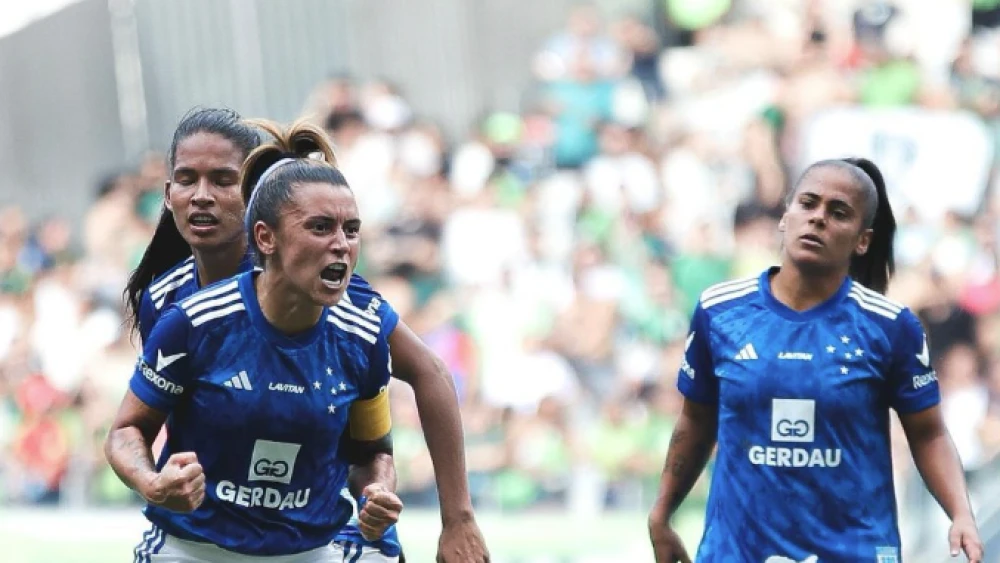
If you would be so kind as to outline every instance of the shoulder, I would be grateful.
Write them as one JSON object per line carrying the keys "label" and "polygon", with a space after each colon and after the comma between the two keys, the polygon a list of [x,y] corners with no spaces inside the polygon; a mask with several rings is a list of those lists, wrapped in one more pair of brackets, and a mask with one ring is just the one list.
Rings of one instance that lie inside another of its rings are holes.
{"label": "shoulder", "polygon": [[890,341],[898,341],[902,339],[922,339],[924,334],[924,328],[917,315],[908,307],[865,287],[858,283],[852,282],[852,286],[848,294],[849,302],[854,308],[854,314],[869,323],[878,327]]}
{"label": "shoulder", "polygon": [[355,308],[367,311],[378,315],[384,301],[383,297],[370,285],[370,283],[358,274],[352,274],[348,287],[341,301],[338,305],[346,304]]}
{"label": "shoulder", "polygon": [[342,309],[353,312],[358,311],[363,312],[367,317],[376,322],[382,327],[382,331],[388,334],[393,331],[399,319],[398,314],[384,297],[377,291],[361,276],[354,274],[341,301],[337,306]]}
{"label": "shoulder", "polygon": [[229,322],[246,314],[246,310],[239,285],[240,276],[223,280],[203,288],[192,295],[182,300],[177,304],[177,308],[189,321],[193,328],[207,330],[212,327]]}
{"label": "shoulder", "polygon": [[355,305],[346,295],[334,306],[327,309],[326,318],[332,329],[345,333],[351,340],[359,340],[369,346],[377,343],[379,339],[384,339],[388,336],[383,329],[384,319],[379,313],[384,309],[376,304],[372,306],[375,302],[365,302]]}
{"label": "shoulder", "polygon": [[193,257],[189,257],[175,265],[167,271],[153,280],[149,286],[143,293],[143,301],[148,301],[154,309],[159,311],[174,301],[173,296],[183,287],[195,284],[195,266]]}
{"label": "shoulder", "polygon": [[716,284],[703,291],[699,297],[698,308],[702,310],[707,314],[712,315],[755,301],[759,293],[760,276],[752,276]]}
{"label": "shoulder", "polygon": [[347,290],[348,295],[353,292],[357,293],[368,292],[374,292],[374,290],[368,281],[360,275],[356,273],[352,273]]}
{"label": "shoulder", "polygon": [[858,283],[852,281],[848,296],[850,304],[854,307],[857,314],[889,329],[913,322],[919,323],[910,309],[904,305],[888,298]]}

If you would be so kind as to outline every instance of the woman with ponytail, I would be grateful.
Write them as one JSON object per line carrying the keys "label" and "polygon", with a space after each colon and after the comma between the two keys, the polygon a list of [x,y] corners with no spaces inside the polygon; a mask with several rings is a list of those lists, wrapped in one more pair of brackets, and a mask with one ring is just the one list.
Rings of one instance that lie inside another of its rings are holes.
{"label": "woman with ponytail", "polygon": [[901,554],[890,450],[890,408],[898,413],[916,464],[929,489],[953,522],[948,537],[953,557],[963,550],[970,561],[982,561],[982,546],[969,502],[962,466],[942,418],[938,385],[922,325],[909,309],[884,297],[894,270],[893,241],[896,226],[881,172],[871,160],[852,159],[818,161],[805,170],[790,194],[779,228],[784,238],[780,264],[755,277],[721,284],[705,290],[695,310],[677,385],[685,400],[668,449],[659,495],[649,516],[649,529],[657,563],[690,560],[669,519],[687,495],[717,445],[705,533],[695,559],[704,562],[725,561],[901,561]]}
{"label": "woman with ponytail", "polygon": [[[253,122],[273,136],[276,141],[251,152],[240,169],[238,193],[249,202],[245,216],[241,205],[239,219],[250,233],[249,242],[262,273],[248,275],[247,236],[229,252],[242,260],[229,274],[252,280],[259,304],[253,308],[246,283],[227,280],[185,300],[178,311],[186,311],[190,326],[246,310],[260,310],[260,316],[250,314],[260,326],[254,334],[275,334],[272,344],[285,342],[284,333],[300,333],[302,310],[315,310],[308,303],[326,303],[326,320],[345,342],[360,338],[380,351],[385,338],[393,344],[392,361],[360,358],[340,363],[341,367],[368,364],[372,369],[368,379],[379,381],[379,373],[393,364],[396,376],[409,382],[416,392],[438,476],[445,523],[439,547],[442,561],[488,561],[488,555],[469,503],[460,421],[453,384],[442,364],[398,318],[391,308],[360,276],[352,275],[360,227],[353,196],[343,176],[331,165],[337,161],[323,132],[301,123],[286,131],[269,122]],[[385,502],[394,503],[395,474],[388,435],[355,434],[355,423],[359,428],[376,427],[387,418],[382,387],[364,407],[352,409],[350,432],[344,432],[336,453],[338,461],[353,463],[349,491],[345,488],[336,500],[336,515],[347,514],[351,520],[337,531],[333,561],[347,555],[353,561],[403,561]],[[159,369],[186,371],[171,364],[177,355],[155,349],[159,322],[145,345],[144,357],[106,446],[108,457],[125,482],[146,496],[143,479],[169,480],[171,461],[188,466],[190,459],[175,460],[166,449],[154,477],[149,472],[149,450],[134,444],[148,444],[149,433],[162,425],[164,414],[144,401],[159,402],[144,381],[181,394],[182,386],[165,379]],[[156,550],[157,535],[215,543],[214,535],[179,528],[167,518],[172,503],[193,510],[202,498],[151,499],[147,514],[155,527],[137,549],[137,557]],[[222,381],[222,386],[243,391],[254,389],[300,394],[309,388],[284,382],[265,385],[250,373],[264,375],[280,370],[238,370],[237,380]],[[319,253],[340,253],[345,240],[348,259],[328,264],[315,276]],[[232,422],[244,417],[243,433],[259,426],[257,408],[232,413]],[[328,216],[311,216],[303,221],[302,210],[320,209],[332,190],[335,202]],[[332,397],[349,400],[338,382],[312,381]],[[217,357],[224,345],[203,345],[201,349]],[[177,297],[178,288],[163,296],[162,310]],[[220,481],[213,501],[228,499]],[[191,276],[175,285],[199,289]],[[329,378],[341,377],[329,364],[325,371]],[[240,289],[223,295],[219,292],[235,283]],[[353,498],[360,496],[363,506],[359,515]],[[201,272],[197,252],[191,263]],[[312,200],[302,202],[303,190]],[[331,292],[342,297],[332,303]],[[331,402],[328,414],[338,410]],[[330,239],[329,247],[319,243]]]}
{"label": "woman with ponytail", "polygon": [[[386,304],[361,311],[344,299],[360,250],[360,220],[354,196],[340,172],[322,160],[307,157],[316,151],[332,158],[332,150],[321,132],[307,125],[294,125],[287,133],[274,128],[275,141],[251,151],[239,175],[256,187],[246,215],[254,254],[261,266],[210,286],[166,310],[151,331],[106,445],[108,460],[122,479],[149,501],[144,513],[153,525],[136,550],[136,559],[175,563],[194,562],[280,561],[284,563],[325,563],[338,557],[331,542],[354,513],[352,505],[341,501],[351,467],[338,448],[344,436],[382,450],[391,430],[386,387],[390,378],[388,338],[399,318]],[[394,493],[394,471],[373,471],[361,494],[366,498],[359,525],[366,538],[377,539],[397,521],[402,505]],[[165,423],[169,434],[158,464],[153,465],[149,444]]]}
{"label": "woman with ponytail", "polygon": [[125,306],[131,326],[145,340],[156,321],[168,305],[191,295],[201,287],[231,276],[247,268],[246,250],[247,246],[243,222],[244,205],[238,186],[240,169],[244,160],[261,142],[258,130],[242,121],[238,113],[229,109],[195,108],[186,114],[178,124],[169,148],[167,162],[170,176],[165,185],[165,205],[152,238],[137,267],[130,276],[125,289]]}

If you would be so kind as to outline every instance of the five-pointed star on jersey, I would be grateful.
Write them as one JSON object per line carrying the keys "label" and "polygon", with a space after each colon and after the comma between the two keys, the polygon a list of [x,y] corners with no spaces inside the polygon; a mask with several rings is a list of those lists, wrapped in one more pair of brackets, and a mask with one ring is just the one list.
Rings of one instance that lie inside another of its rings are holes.
{"label": "five-pointed star on jersey", "polygon": [[[843,353],[844,361],[846,362],[850,362],[863,356],[865,352],[860,347],[856,347],[853,351],[848,350]],[[851,342],[851,338],[846,335],[842,335],[839,339],[845,346]],[[829,345],[825,348],[828,353],[833,354],[837,352],[837,346],[833,345]],[[849,367],[842,365],[839,369],[843,375],[847,375],[850,371]]]}

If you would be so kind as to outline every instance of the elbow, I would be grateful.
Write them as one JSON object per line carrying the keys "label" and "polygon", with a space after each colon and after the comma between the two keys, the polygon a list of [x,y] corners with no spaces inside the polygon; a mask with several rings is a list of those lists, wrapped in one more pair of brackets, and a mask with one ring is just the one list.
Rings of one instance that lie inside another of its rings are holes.
{"label": "elbow", "polygon": [[436,355],[432,354],[431,371],[435,379],[442,380],[450,387],[454,388],[454,383],[452,379],[451,373],[448,367],[442,359]]}
{"label": "elbow", "polygon": [[114,446],[115,434],[121,430],[117,428],[111,428],[105,437],[103,445],[103,451],[106,462],[113,467],[114,465],[113,460]]}

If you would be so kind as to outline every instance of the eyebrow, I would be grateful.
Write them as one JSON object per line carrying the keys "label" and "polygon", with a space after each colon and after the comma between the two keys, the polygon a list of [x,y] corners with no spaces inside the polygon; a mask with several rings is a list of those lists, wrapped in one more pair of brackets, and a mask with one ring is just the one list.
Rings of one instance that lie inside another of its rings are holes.
{"label": "eyebrow", "polygon": [[[854,208],[849,202],[843,199],[839,198],[827,198],[827,201],[831,204],[838,204],[853,210]],[[801,196],[805,195],[813,198],[820,199],[822,197],[814,192],[808,191],[801,191],[799,195]]]}
{"label": "eyebrow", "polygon": [[[305,218],[305,222],[317,222],[321,221],[326,222],[331,222],[335,223],[338,222],[337,218],[327,215],[310,215]],[[361,219],[352,217],[343,221],[343,224],[348,225],[361,224]]]}
{"label": "eyebrow", "polygon": [[[208,174],[219,173],[238,173],[240,169],[233,167],[219,167],[208,170]],[[196,173],[199,171],[193,167],[187,166],[183,166],[179,167],[175,167],[172,174],[185,173]]]}

